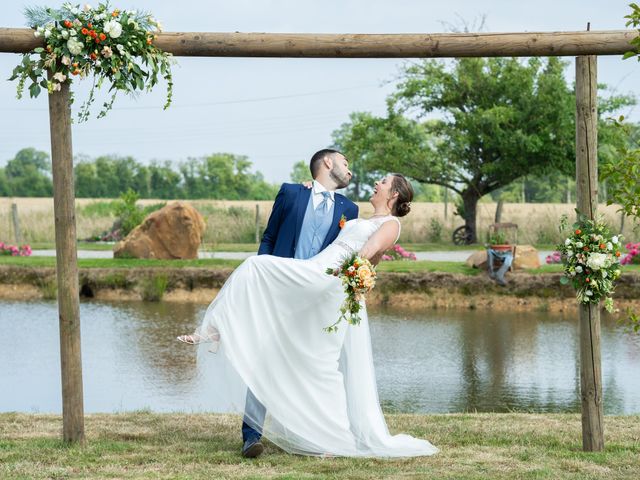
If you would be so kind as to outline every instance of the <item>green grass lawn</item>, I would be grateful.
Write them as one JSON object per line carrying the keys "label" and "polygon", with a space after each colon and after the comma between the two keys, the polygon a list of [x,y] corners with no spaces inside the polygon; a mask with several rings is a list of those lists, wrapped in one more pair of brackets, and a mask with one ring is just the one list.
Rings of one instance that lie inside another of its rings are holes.
{"label": "green grass lawn", "polygon": [[60,416],[7,413],[0,414],[0,478],[5,479],[312,479],[547,479],[640,479],[640,416],[605,416],[605,452],[591,453],[582,451],[580,414],[537,414],[515,413],[508,414],[386,415],[391,433],[403,432],[427,439],[441,450],[435,456],[404,459],[340,458],[304,457],[285,453],[267,441],[265,453],[257,459],[243,459],[240,454],[240,420],[239,416],[210,414],[157,414],[143,411],[123,414],[96,414],[86,416],[86,446],[67,446],[60,440],[61,420]]}
{"label": "green grass lawn", "polygon": [[[483,244],[466,245],[458,246],[451,243],[402,243],[403,248],[409,251],[416,252],[443,251],[457,251],[482,250],[485,248]],[[254,243],[220,243],[218,244],[203,244],[201,248],[205,251],[220,252],[220,251],[231,252],[256,252],[260,244]],[[114,244],[110,244],[80,241],[77,245],[78,250],[93,250],[104,251],[113,249]],[[30,245],[34,250],[51,249],[55,249],[55,243],[34,243]],[[554,250],[556,245],[533,245],[539,250]]]}
{"label": "green grass lawn", "polygon": [[[175,268],[189,267],[210,268],[235,268],[243,261],[239,260],[213,259],[177,260],[130,259],[78,259],[79,268],[129,268],[152,267]],[[378,271],[383,272],[434,272],[455,273],[467,275],[480,275],[480,270],[471,268],[460,262],[432,261],[386,261],[379,264]],[[0,256],[0,265],[13,265],[29,267],[55,267],[56,261],[55,257],[22,257]],[[562,273],[562,267],[559,263],[551,265],[543,265],[537,269],[528,270],[525,272],[534,274],[543,273]],[[640,272],[640,265],[628,265],[623,267],[623,272]]]}
{"label": "green grass lawn", "polygon": [[[211,268],[235,268],[243,261],[239,260],[213,259],[181,260],[128,259],[127,259],[78,259],[79,268],[131,268],[150,267],[177,268],[188,267]],[[418,261],[389,261],[380,263],[378,270],[382,272],[439,272],[460,273],[470,275],[476,275],[480,271],[467,267],[464,263],[454,262]],[[0,256],[0,265],[12,265],[30,267],[55,267],[56,263],[55,257],[22,257]]]}

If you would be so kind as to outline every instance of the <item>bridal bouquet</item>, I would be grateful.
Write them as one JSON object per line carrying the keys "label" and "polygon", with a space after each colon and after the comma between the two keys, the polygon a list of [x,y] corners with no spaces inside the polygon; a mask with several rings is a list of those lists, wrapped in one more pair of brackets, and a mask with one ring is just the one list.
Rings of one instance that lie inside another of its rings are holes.
{"label": "bridal bouquet", "polygon": [[360,302],[364,299],[365,294],[372,290],[375,285],[376,273],[375,269],[369,260],[361,258],[356,253],[348,257],[338,268],[328,268],[325,273],[341,278],[346,297],[340,308],[341,314],[337,322],[330,326],[323,329],[327,332],[337,332],[337,326],[343,319],[353,325],[358,325],[361,320],[359,313],[361,306]]}
{"label": "bridal bouquet", "polygon": [[170,106],[172,94],[172,79],[170,67],[171,55],[160,50],[154,43],[156,33],[161,31],[161,24],[148,13],[132,10],[113,9],[108,1],[94,8],[87,4],[82,8],[67,2],[58,9],[39,7],[26,8],[25,14],[29,26],[35,29],[33,36],[44,39],[44,47],[37,47],[31,52],[24,54],[21,63],[14,69],[10,80],[18,80],[16,97],[21,98],[26,82],[30,82],[28,89],[31,97],[37,97],[44,88],[50,94],[61,89],[62,84],[71,82],[74,76],[81,78],[94,75],[94,82],[87,99],[80,109],[79,118],[81,122],[88,119],[90,106],[94,100],[94,92],[106,79],[111,85],[109,91],[113,91],[110,101],[104,103],[98,118],[103,117],[111,109],[118,91],[133,94],[142,90],[150,91],[162,75],[167,83],[167,99],[164,108]]}
{"label": "bridal bouquet", "polygon": [[[573,226],[573,230],[563,244],[559,245],[558,249],[562,255],[565,276],[561,278],[561,284],[567,284],[572,283],[577,293],[577,299],[584,304],[598,304],[603,298],[605,307],[609,312],[613,312],[613,301],[611,297],[615,287],[615,282],[621,275],[620,260],[621,235],[611,235],[608,227],[603,221],[590,220],[579,214],[579,220]],[[564,216],[561,229],[567,224]]]}

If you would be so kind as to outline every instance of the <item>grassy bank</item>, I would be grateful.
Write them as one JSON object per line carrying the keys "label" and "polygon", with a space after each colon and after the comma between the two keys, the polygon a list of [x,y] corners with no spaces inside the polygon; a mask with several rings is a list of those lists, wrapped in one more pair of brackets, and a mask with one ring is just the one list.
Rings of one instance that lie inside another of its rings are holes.
{"label": "grassy bank", "polygon": [[435,479],[510,479],[514,478],[583,479],[625,479],[640,478],[640,416],[605,417],[606,450],[599,453],[582,453],[580,418],[578,414],[506,414],[386,415],[391,433],[403,432],[427,439],[440,448],[440,453],[431,457],[396,460],[304,457],[287,454],[268,442],[263,456],[256,460],[243,459],[240,454],[240,417],[210,414],[160,414],[137,412],[122,414],[99,414],[86,416],[87,445],[66,447],[60,440],[61,420],[58,415],[0,414],[0,477],[4,479],[96,479],[100,478],[245,479],[277,478],[282,479],[378,479],[382,478]]}

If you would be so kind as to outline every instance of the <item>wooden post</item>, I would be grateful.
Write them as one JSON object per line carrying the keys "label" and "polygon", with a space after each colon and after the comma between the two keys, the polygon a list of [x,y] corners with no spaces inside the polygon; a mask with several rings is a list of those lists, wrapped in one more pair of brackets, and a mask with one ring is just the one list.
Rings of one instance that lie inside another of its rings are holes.
{"label": "wooden post", "polygon": [[[591,219],[595,217],[597,206],[597,103],[596,99],[597,87],[597,57],[593,55],[576,57],[576,156],[577,210]],[[580,366],[583,451],[600,451],[604,449],[600,334],[600,306],[591,304],[587,305],[580,304]]]}
{"label": "wooden post", "polygon": [[259,204],[256,204],[256,208],[255,227],[255,243],[260,243],[260,225],[259,221],[260,209]]}
{"label": "wooden post", "polygon": [[72,151],[71,116],[69,101],[69,83],[62,83],[60,91],[49,94],[49,106],[54,204],[58,297],[63,419],[63,439],[69,442],[84,442],[83,392],[80,329],[78,273],[76,243],[75,205]]}
{"label": "wooden post", "polygon": [[17,205],[16,203],[12,203],[11,210],[15,241],[19,247],[22,243],[22,237],[19,223],[19,219]]}

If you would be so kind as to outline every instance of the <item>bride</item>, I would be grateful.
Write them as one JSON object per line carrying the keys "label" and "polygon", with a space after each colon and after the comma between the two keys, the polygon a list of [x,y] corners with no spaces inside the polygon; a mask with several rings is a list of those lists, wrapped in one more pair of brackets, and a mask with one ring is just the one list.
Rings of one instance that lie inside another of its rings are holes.
{"label": "bride", "polygon": [[193,335],[183,335],[177,338],[186,343],[207,345],[216,355],[201,355],[200,366],[216,377],[217,392],[222,410],[243,412],[248,389],[266,409],[266,418],[253,418],[250,411],[245,412],[245,420],[264,436],[287,452],[306,455],[395,457],[431,455],[439,450],[427,441],[404,434],[390,435],[378,399],[366,308],[360,311],[361,323],[355,326],[342,322],[334,334],[322,330],[336,321],[345,296],[340,279],[325,273],[326,269],[337,267],[346,257],[355,252],[377,264],[384,252],[397,241],[400,231],[399,217],[409,214],[413,191],[406,177],[392,173],[376,183],[371,200],[375,212],[369,219],[359,218],[347,221],[336,240],[314,257],[304,260],[265,255],[249,257],[233,272],[207,310],[200,328]]}

